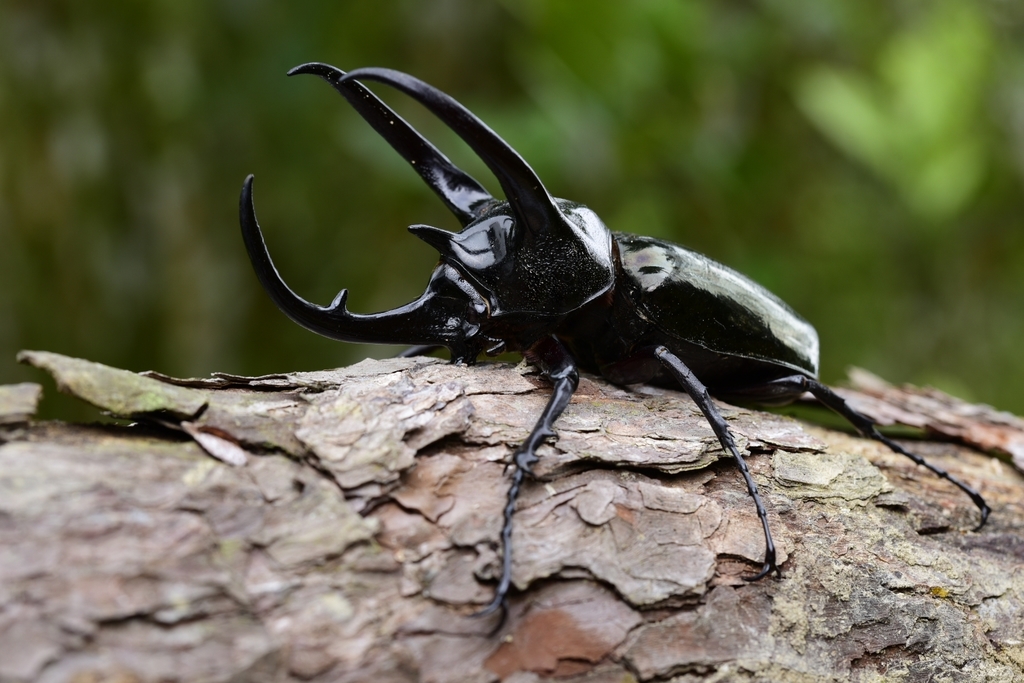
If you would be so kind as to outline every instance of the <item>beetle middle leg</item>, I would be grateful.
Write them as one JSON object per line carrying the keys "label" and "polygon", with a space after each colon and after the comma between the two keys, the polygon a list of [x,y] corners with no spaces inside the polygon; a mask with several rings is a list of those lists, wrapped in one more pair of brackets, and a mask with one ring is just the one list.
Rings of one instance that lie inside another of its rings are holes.
{"label": "beetle middle leg", "polygon": [[923,457],[905,449],[899,444],[880,433],[871,419],[850,407],[844,399],[827,386],[811,378],[801,375],[795,375],[774,380],[768,383],[768,387],[777,387],[797,395],[805,391],[809,392],[824,405],[843,417],[865,437],[882,443],[895,452],[907,457],[917,464],[923,466],[938,476],[952,483],[968,495],[981,512],[981,520],[975,530],[981,529],[987,521],[991,509],[978,491],[943,469],[926,461]]}
{"label": "beetle middle leg", "polygon": [[743,578],[749,581],[759,580],[774,570],[779,577],[781,572],[776,563],[776,552],[769,525],[766,511],[753,478],[737,447],[733,436],[720,412],[713,402],[707,389],[678,357],[662,345],[654,349],[654,354],[694,401],[708,421],[724,449],[732,455],[746,483],[749,494],[753,500],[764,531],[766,546],[765,559],[761,571],[754,576]]}
{"label": "beetle middle leg", "polygon": [[491,602],[473,616],[486,616],[504,607],[511,584],[512,564],[512,547],[511,542],[512,522],[517,498],[525,477],[532,474],[532,467],[538,461],[537,450],[547,438],[556,435],[552,428],[554,423],[568,404],[579,383],[578,371],[575,363],[565,347],[555,337],[547,337],[533,346],[526,354],[530,360],[540,365],[545,374],[554,384],[552,395],[530,434],[514,453],[512,464],[513,472],[504,513],[504,519],[501,533],[502,551],[502,572],[495,594]]}

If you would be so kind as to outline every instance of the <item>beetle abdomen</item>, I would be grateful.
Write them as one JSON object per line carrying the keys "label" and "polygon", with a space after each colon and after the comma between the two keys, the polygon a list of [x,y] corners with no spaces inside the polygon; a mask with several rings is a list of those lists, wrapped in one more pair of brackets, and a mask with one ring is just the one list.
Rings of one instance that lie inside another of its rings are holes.
{"label": "beetle abdomen", "polygon": [[627,278],[626,289],[641,315],[669,336],[701,347],[714,353],[766,362],[775,365],[788,367],[813,377],[818,375],[819,342],[815,329],[774,294],[741,274],[700,254],[663,240],[615,232],[614,237],[619,247],[622,266]]}

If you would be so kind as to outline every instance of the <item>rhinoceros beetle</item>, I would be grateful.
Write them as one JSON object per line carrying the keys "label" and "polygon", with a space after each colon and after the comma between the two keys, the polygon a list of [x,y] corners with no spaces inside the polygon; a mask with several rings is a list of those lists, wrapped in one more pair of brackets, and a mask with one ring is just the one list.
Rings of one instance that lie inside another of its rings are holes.
{"label": "rhinoceros beetle", "polygon": [[[488,614],[504,607],[511,580],[511,530],[516,498],[537,457],[537,452],[578,386],[578,369],[598,373],[615,384],[655,383],[681,387],[702,411],[725,451],[731,454],[746,483],[764,531],[766,550],[763,566],[751,581],[779,571],[767,516],[756,485],[713,398],[744,403],[784,404],[807,392],[850,422],[862,435],[882,443],[959,487],[981,511],[980,529],[991,511],[979,492],[878,432],[874,423],[817,380],[819,344],[815,329],[772,293],[737,272],[699,254],[661,239],[611,232],[593,211],[575,202],[552,197],[528,163],[487,125],[450,96],[406,73],[380,68],[363,68],[347,73],[325,64],[309,63],[292,69],[289,74],[315,74],[330,84],[413,168],[460,222],[463,230],[453,233],[423,224],[408,229],[441,253],[423,295],[405,306],[379,314],[361,315],[347,311],[345,289],[326,308],[304,300],[286,285],[273,265],[257,222],[252,201],[252,175],[245,180],[240,201],[241,232],[258,279],[280,309],[295,322],[320,335],[347,342],[415,345],[405,356],[436,347],[449,348],[453,362],[472,364],[481,353],[518,352],[543,370],[554,390],[530,435],[515,451],[502,531],[502,572],[492,602],[478,614]],[[358,81],[375,81],[394,87],[422,104],[467,143],[499,181],[506,201],[496,199]]]}

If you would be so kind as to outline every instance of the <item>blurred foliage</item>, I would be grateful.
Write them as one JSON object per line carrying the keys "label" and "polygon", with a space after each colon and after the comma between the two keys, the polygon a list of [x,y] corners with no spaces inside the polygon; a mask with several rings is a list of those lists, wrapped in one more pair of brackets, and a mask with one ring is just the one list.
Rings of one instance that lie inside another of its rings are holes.
{"label": "blurred foliage", "polygon": [[[257,373],[327,367],[393,351],[333,343],[298,328],[275,310],[252,276],[237,230],[237,196],[245,174],[256,173],[255,199],[271,250],[287,282],[310,300],[327,303],[341,287],[351,287],[353,311],[382,310],[421,292],[436,255],[403,229],[414,222],[457,227],[415,175],[331,89],[314,77],[284,78],[285,70],[304,61],[326,61],[346,69],[373,64],[408,71],[456,96],[528,158],[554,194],[589,204],[613,229],[668,237],[745,272],[791,302],[822,334],[822,378],[835,382],[852,363],[892,380],[926,383],[1024,414],[1024,5],[1009,0],[860,2],[856,0],[656,0],[616,1],[480,0],[273,3],[268,0],[153,0],[149,2],[0,0],[0,358],[0,383],[39,377],[12,361],[18,348],[42,348],[138,370],[150,368],[172,374]],[[496,183],[457,139],[404,97],[375,88],[464,167],[496,191]]]}
{"label": "blurred foliage", "polygon": [[949,219],[970,203],[982,183],[986,162],[983,99],[988,82],[992,35],[976,6],[947,0],[928,11],[919,25],[895,34],[883,47],[877,67],[879,82],[859,76],[856,71],[824,65],[811,66],[797,84],[798,102],[814,123],[845,151],[874,169],[901,192],[909,207],[923,218]]}

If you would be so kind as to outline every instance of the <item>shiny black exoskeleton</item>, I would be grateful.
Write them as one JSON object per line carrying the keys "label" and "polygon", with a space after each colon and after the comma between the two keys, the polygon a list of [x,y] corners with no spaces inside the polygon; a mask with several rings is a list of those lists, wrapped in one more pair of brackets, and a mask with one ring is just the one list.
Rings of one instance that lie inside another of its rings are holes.
{"label": "shiny black exoskeleton", "polygon": [[[315,74],[330,83],[413,168],[454,214],[464,228],[456,234],[421,224],[409,230],[439,251],[440,259],[421,298],[405,306],[380,314],[360,315],[346,311],[346,289],[327,308],[312,304],[292,292],[277,273],[262,238],[252,203],[252,175],[245,180],[240,205],[243,238],[258,278],[277,305],[295,322],[326,337],[352,342],[420,345],[412,353],[427,347],[448,347],[453,361],[472,364],[481,353],[520,352],[541,368],[554,385],[553,395],[526,441],[516,451],[503,528],[503,569],[494,599],[480,614],[491,613],[504,605],[511,581],[511,529],[514,506],[521,484],[537,459],[536,453],[578,386],[578,368],[595,372],[618,384],[654,382],[680,387],[694,400],[741,471],[760,518],[766,539],[765,562],[754,580],[778,569],[767,516],[754,482],[726,423],[711,399],[783,404],[807,391],[851,422],[862,434],[883,443],[961,488],[980,509],[982,526],[990,509],[977,491],[880,434],[869,419],[851,409],[838,395],[817,380],[819,346],[816,330],[771,293],[740,274],[701,255],[663,240],[610,232],[594,212],[579,204],[551,197],[531,167],[491,129],[451,97],[405,73],[371,67],[346,73],[327,65],[312,62],[289,72]],[[385,82],[417,100],[457,133],[494,173],[507,199],[499,202],[356,80]]]}

